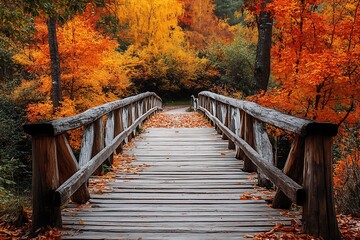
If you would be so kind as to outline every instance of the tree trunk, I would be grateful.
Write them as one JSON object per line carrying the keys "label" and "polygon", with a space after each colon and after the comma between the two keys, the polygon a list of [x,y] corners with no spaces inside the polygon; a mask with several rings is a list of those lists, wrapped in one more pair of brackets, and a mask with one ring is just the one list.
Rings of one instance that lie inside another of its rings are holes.
{"label": "tree trunk", "polygon": [[58,46],[56,31],[56,18],[54,17],[50,17],[47,22],[48,34],[48,40],[50,53],[51,65],[52,88],[51,93],[51,99],[53,103],[54,108],[59,106],[62,99],[61,88],[61,79],[60,64],[60,60]]}
{"label": "tree trunk", "polygon": [[259,16],[258,25],[258,40],[256,56],[255,69],[254,75],[256,83],[256,91],[258,92],[262,90],[266,91],[268,86],[269,79],[270,73],[270,54],[272,38],[272,27],[273,21],[271,15],[271,13],[265,10],[266,6],[271,0],[263,0],[262,6],[262,10]]}

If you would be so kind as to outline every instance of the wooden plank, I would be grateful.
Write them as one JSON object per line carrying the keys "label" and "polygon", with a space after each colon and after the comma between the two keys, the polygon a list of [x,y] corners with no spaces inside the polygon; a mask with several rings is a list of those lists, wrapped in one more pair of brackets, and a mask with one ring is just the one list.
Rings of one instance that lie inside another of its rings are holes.
{"label": "wooden plank", "polygon": [[[150,217],[151,216],[114,216],[110,216],[106,215],[86,216],[81,216],[67,217],[64,224],[78,224],[80,220],[84,221],[86,223],[90,223],[95,224],[100,221],[103,222],[128,223],[138,224],[145,223],[157,223],[162,222],[175,224],[179,223],[190,222],[214,223],[219,222],[242,223],[246,226],[252,225],[254,226],[259,225],[264,222],[270,222],[274,225],[280,220],[278,217],[260,216],[251,216],[251,218],[248,216],[229,216],[225,215],[215,216],[210,215],[200,216],[178,216],[172,217],[159,215]],[[288,221],[288,219],[284,217],[283,220]]]}
{"label": "wooden plank", "polygon": [[[90,240],[105,239],[103,238],[117,240],[121,239],[134,240],[144,239],[145,235],[147,240],[185,240],[183,239],[192,240],[198,240],[221,239],[233,240],[246,239],[242,237],[248,234],[253,233],[257,231],[263,231],[265,232],[269,230],[269,228],[261,227],[256,227],[251,230],[247,231],[244,228],[242,232],[230,233],[226,232],[220,233],[206,233],[208,232],[200,233],[174,232],[169,232],[165,233],[161,232],[153,232],[149,233],[145,232],[136,232],[134,231],[117,233],[119,232],[107,232],[107,233],[95,231],[77,232],[70,233],[62,238],[64,239],[83,239]],[[70,235],[73,234],[73,236]]]}
{"label": "wooden plank", "polygon": [[232,221],[237,220],[235,221],[250,222],[258,221],[277,220],[288,220],[288,218],[281,216],[276,212],[265,214],[267,213],[261,212],[214,212],[166,212],[162,211],[156,212],[145,212],[137,211],[139,212],[116,211],[111,212],[109,211],[89,211],[85,212],[80,215],[75,212],[64,212],[63,215],[66,220],[81,219],[95,219],[99,217],[113,219],[117,219],[120,221],[127,221],[131,222],[144,220],[145,221],[155,221],[159,219],[159,218],[164,219],[164,218],[168,221],[181,221],[193,219],[191,220],[196,221],[205,220],[212,221],[215,219],[222,219]]}

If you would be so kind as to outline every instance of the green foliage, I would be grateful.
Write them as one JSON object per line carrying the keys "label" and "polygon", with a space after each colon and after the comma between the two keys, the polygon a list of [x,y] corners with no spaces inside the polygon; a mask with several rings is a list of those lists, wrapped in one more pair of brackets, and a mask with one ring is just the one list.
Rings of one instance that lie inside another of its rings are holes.
{"label": "green foliage", "polygon": [[26,11],[30,13],[34,16],[38,16],[44,14],[50,17],[55,17],[57,21],[61,24],[65,23],[68,20],[73,18],[76,14],[84,11],[87,4],[91,0],[77,0],[79,1],[67,0],[56,1],[50,0],[35,0],[31,1],[23,0],[25,7]]}
{"label": "green foliage", "polygon": [[240,36],[233,41],[230,45],[226,46],[216,46],[209,50],[208,57],[215,67],[215,68],[219,73],[220,77],[217,84],[220,85],[224,85],[229,88],[238,90],[242,92],[246,95],[251,95],[253,92],[255,87],[254,76],[253,78],[255,60],[256,52],[256,47],[244,41],[244,39]]}
{"label": "green foliage", "polygon": [[20,109],[12,102],[4,97],[0,97],[0,187],[11,189],[29,188],[29,181],[30,163],[29,159],[30,151],[30,147],[27,143],[22,130],[22,126],[24,122],[23,116],[24,112]]}
{"label": "green foliage", "polygon": [[96,24],[96,28],[103,32],[105,35],[109,36],[113,39],[117,39],[119,46],[117,50],[121,52],[125,52],[131,44],[129,39],[128,39],[124,36],[120,36],[120,32],[125,30],[129,27],[128,23],[121,24],[119,20],[116,16],[110,15],[104,15],[106,16],[101,16],[97,23]]}
{"label": "green foliage", "polygon": [[0,186],[0,214],[1,220],[12,224],[16,226],[21,226],[23,223],[28,222],[27,216],[24,212],[24,208],[29,208],[30,204],[30,198],[26,196],[16,196],[9,191],[4,188]]}
{"label": "green foliage", "polygon": [[21,71],[22,68],[14,63],[11,57],[25,44],[30,42],[35,30],[33,23],[33,19],[29,16],[25,14],[24,10],[24,6],[18,1],[2,1],[0,9],[0,84],[3,88],[6,87],[10,87],[11,89],[19,82],[17,81],[20,77]]}
{"label": "green foliage", "polygon": [[243,4],[243,0],[215,0],[215,12],[216,16],[227,21],[229,25],[235,25],[243,21],[243,17],[239,17],[235,15],[239,10],[240,12],[241,7]]}
{"label": "green foliage", "polygon": [[338,212],[346,214],[360,213],[360,159],[360,124],[358,123],[350,125],[351,124],[345,123],[336,139],[334,146],[334,157],[336,161],[335,168],[334,180],[335,200]]}

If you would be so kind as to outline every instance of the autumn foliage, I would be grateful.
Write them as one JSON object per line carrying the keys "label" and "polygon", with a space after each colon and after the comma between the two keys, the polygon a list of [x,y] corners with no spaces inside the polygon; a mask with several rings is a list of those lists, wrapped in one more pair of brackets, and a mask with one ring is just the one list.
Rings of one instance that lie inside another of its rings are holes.
{"label": "autumn foliage", "polygon": [[[359,200],[358,194],[360,183],[357,179],[360,173],[359,168],[360,163],[359,154],[359,135],[360,63],[360,22],[358,17],[360,13],[360,1],[318,0],[305,1],[295,0],[288,1],[280,0],[273,0],[268,7],[276,21],[273,36],[272,61],[273,87],[267,91],[252,98],[263,105],[281,110],[290,114],[318,121],[332,122],[339,125],[339,135],[336,141],[335,150],[335,155],[337,162],[335,172],[335,187],[338,197],[343,199],[338,202],[339,210],[347,212],[359,212]],[[356,206],[346,207],[346,202],[353,202]],[[259,8],[254,4],[254,11]]]}
{"label": "autumn foliage", "polygon": [[63,102],[61,107],[53,112],[49,94],[51,90],[51,80],[48,67],[50,64],[46,26],[42,19],[37,19],[36,26],[37,32],[34,39],[36,44],[32,45],[21,54],[17,54],[14,58],[20,63],[26,65],[27,71],[38,78],[38,80],[29,81],[25,80],[15,93],[19,97],[30,89],[33,89],[27,97],[37,98],[37,101],[28,105],[28,119],[31,121],[36,121],[73,115],[94,106],[116,99],[129,84],[127,75],[122,69],[124,57],[120,53],[116,52],[117,42],[98,34],[89,20],[90,13],[85,13],[84,15],[76,17],[58,29],[58,36],[60,44],[59,49],[61,57],[62,85]]}
{"label": "autumn foliage", "polygon": [[[17,77],[21,83],[11,83],[10,99],[26,109],[27,121],[41,121],[74,115],[94,106],[144,91],[154,91],[164,99],[189,96],[205,89],[242,98],[254,93],[254,67],[257,36],[253,23],[261,9],[261,1],[246,0],[244,7],[235,14],[245,18],[239,25],[229,26],[226,19],[220,19],[215,15],[216,7],[213,0],[105,0],[101,6],[89,2],[84,12],[78,12],[57,26],[57,35],[60,55],[62,100],[60,107],[53,108],[50,93],[52,88],[46,15],[40,11],[36,18],[30,15],[24,20],[20,16],[28,14],[23,9],[16,14],[11,14],[21,4],[16,4],[7,12],[1,9],[0,19],[2,24],[0,28],[1,68],[1,85],[1,91],[10,79],[8,63],[12,61],[11,73],[18,69]],[[294,115],[318,121],[332,122],[340,126],[334,150],[336,159],[335,184],[337,196],[358,197],[360,183],[352,181],[359,179],[360,117],[360,0],[272,0],[267,6],[274,20],[270,86],[268,90],[249,98],[261,104]],[[78,147],[81,136],[79,131],[71,133],[70,140],[74,147]],[[163,115],[158,115],[164,119],[164,124],[176,124]],[[342,208],[341,211],[350,212],[350,208]],[[20,29],[25,25],[32,31]],[[18,39],[24,38],[28,39],[19,43]],[[1,56],[7,53],[6,61]],[[340,201],[337,205],[345,205]],[[12,15],[13,22],[9,21]]]}
{"label": "autumn foliage", "polygon": [[360,34],[360,24],[356,17],[359,13],[358,1],[301,1],[294,0],[290,1],[274,0],[269,7],[273,13],[276,20],[272,56],[272,70],[274,77],[275,87],[259,98],[259,102],[296,115],[320,121],[328,121],[339,124],[345,120],[355,122],[355,107],[360,96],[359,74]]}

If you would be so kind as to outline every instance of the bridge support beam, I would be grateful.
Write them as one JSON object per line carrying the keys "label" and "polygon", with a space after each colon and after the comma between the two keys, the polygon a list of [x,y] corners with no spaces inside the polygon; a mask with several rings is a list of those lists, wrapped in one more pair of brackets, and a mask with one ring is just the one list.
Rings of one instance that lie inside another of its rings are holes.
{"label": "bridge support beam", "polygon": [[307,135],[305,139],[304,168],[304,182],[303,187],[307,194],[305,203],[303,207],[303,231],[314,236],[323,238],[328,240],[333,239],[341,239],[336,217],[333,196],[332,160],[332,140],[330,136],[318,135]]}
{"label": "bridge support beam", "polygon": [[61,218],[61,212],[60,207],[56,206],[55,195],[55,191],[59,185],[59,174],[57,162],[56,145],[55,137],[43,135],[38,135],[32,137],[32,147],[33,151],[32,160],[32,175],[33,173],[32,182],[33,211],[32,220],[32,230],[34,231],[43,226],[52,226],[61,227],[62,223]]}

